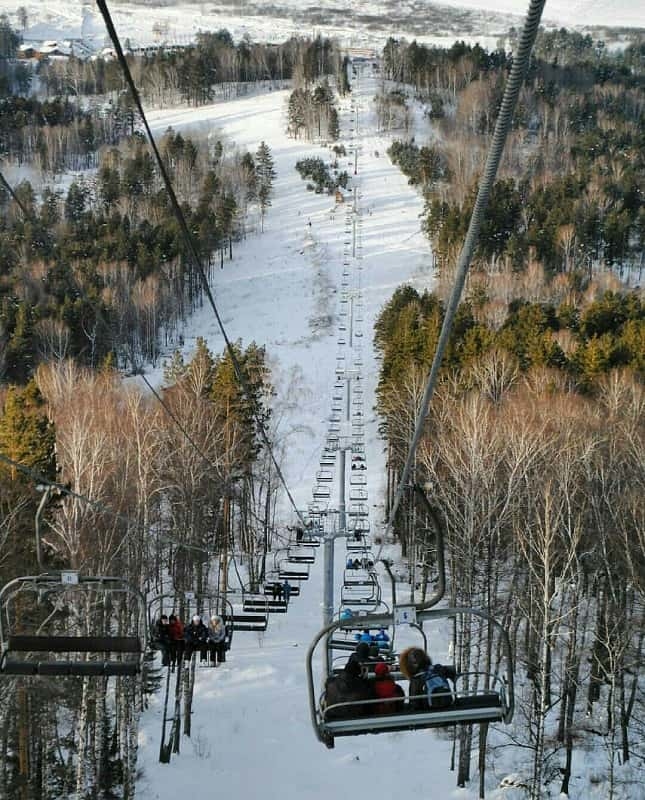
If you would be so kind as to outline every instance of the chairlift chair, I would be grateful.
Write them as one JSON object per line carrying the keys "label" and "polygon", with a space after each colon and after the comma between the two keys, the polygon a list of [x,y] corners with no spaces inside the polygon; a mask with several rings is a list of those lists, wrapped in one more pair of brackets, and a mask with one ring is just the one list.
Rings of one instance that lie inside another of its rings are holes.
{"label": "chairlift chair", "polygon": [[302,545],[302,541],[300,543],[293,546],[289,546],[287,549],[287,561],[291,564],[310,564],[315,562],[315,552],[311,547]]}
{"label": "chairlift chair", "polygon": [[369,509],[367,505],[363,503],[351,503],[347,512],[350,517],[369,517]]}
{"label": "chairlift chair", "polygon": [[[10,675],[75,676],[135,676],[141,672],[148,641],[144,595],[121,578],[108,576],[82,576],[75,572],[63,572],[59,575],[51,574],[19,577],[6,584],[0,592],[0,673]],[[105,626],[98,636],[91,632],[92,617],[87,613],[94,608]],[[30,594],[33,599],[29,602],[30,614],[25,614],[25,600]],[[25,630],[27,618],[29,630]],[[124,620],[128,627],[123,630]]]}
{"label": "chairlift chair", "polygon": [[313,501],[308,504],[308,513],[311,518],[321,518],[325,516],[328,512],[328,503],[324,503]]}
{"label": "chairlift chair", "polygon": [[[444,618],[454,619],[468,615],[481,618],[486,624],[483,630],[495,630],[499,637],[502,658],[497,661],[501,666],[489,675],[476,675],[480,682],[474,689],[463,687],[468,675],[460,675],[455,684],[452,704],[446,707],[414,711],[409,704],[409,697],[401,710],[395,704],[400,698],[388,701],[396,711],[386,714],[375,710],[382,700],[345,702],[334,705],[324,705],[323,679],[330,671],[330,658],[329,647],[324,648],[322,678],[317,687],[314,679],[313,658],[320,642],[326,642],[341,625],[340,621],[335,621],[318,633],[310,647],[307,656],[307,675],[311,722],[317,738],[329,748],[333,748],[337,737],[452,726],[456,724],[511,723],[514,710],[513,672],[510,640],[505,629],[485,611],[463,608],[427,609],[417,610],[417,621],[428,622]],[[361,621],[362,626],[380,627],[390,621],[390,616],[368,614]],[[374,705],[374,714],[363,714],[366,705]],[[500,672],[503,661],[505,673]]]}
{"label": "chairlift chair", "polygon": [[343,585],[348,587],[357,586],[371,586],[373,582],[373,576],[366,570],[362,568],[357,570],[345,568],[343,575]]}
{"label": "chairlift chair", "polygon": [[263,632],[267,630],[268,626],[268,604],[265,609],[257,613],[253,613],[235,612],[232,618],[233,631],[241,632]]}
{"label": "chairlift chair", "polygon": [[371,574],[371,579],[366,585],[348,584],[341,585],[341,605],[370,605],[380,600],[381,596],[381,592],[380,585],[375,574]]}
{"label": "chairlift chair", "polygon": [[[40,530],[41,515],[53,492],[47,488],[40,502],[35,519],[36,552],[41,574],[14,578],[0,590],[0,673],[16,675],[81,676],[133,676],[141,673],[148,640],[145,599],[141,592],[121,577],[80,575],[77,571],[47,571],[43,563]],[[94,623],[103,627],[97,636],[92,628]],[[26,603],[31,594],[33,600]]]}

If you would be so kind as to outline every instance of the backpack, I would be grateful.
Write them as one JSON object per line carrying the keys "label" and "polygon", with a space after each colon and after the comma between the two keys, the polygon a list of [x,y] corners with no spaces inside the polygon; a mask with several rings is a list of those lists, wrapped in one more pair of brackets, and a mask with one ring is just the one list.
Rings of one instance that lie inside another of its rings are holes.
{"label": "backpack", "polygon": [[433,709],[440,708],[446,708],[452,705],[454,701],[454,696],[448,681],[435,666],[431,666],[426,673],[425,678],[425,682],[428,706]]}

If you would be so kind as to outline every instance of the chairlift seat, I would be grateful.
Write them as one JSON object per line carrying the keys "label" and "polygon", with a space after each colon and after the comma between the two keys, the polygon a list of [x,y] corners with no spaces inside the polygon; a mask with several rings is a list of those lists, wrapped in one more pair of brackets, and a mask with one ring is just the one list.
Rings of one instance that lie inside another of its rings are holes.
{"label": "chairlift seat", "polygon": [[289,554],[287,558],[287,563],[294,564],[310,564],[315,562],[315,554],[299,553],[295,553],[293,554]]}
{"label": "chairlift seat", "polygon": [[337,714],[345,709],[347,714],[351,714],[351,706],[360,706],[364,707],[367,703],[377,705],[379,701],[364,701],[349,703],[342,703],[326,707],[322,715],[321,726],[323,733],[335,736],[344,736],[371,733],[379,733],[439,727],[446,727],[461,723],[504,722],[504,707],[499,694],[495,692],[486,692],[481,694],[457,697],[451,707],[424,710],[420,711],[407,708],[402,712],[394,714],[327,720],[329,713],[333,709]]}
{"label": "chairlift seat", "polygon": [[[359,586],[369,586],[373,584],[374,580],[371,574],[366,572],[365,570],[345,570],[344,581],[344,585],[348,587]],[[359,574],[351,575],[352,572]]]}
{"label": "chairlift seat", "polygon": [[262,612],[266,610],[269,613],[286,613],[288,604],[283,600],[264,599],[262,600],[245,600],[243,604],[243,612]]}
{"label": "chairlift seat", "polygon": [[[265,595],[270,596],[273,594],[273,584],[269,583],[264,585],[263,591]],[[291,597],[299,596],[300,592],[300,586],[291,586]]]}
{"label": "chairlift seat", "polygon": [[96,676],[137,676],[140,672],[140,666],[138,661],[38,661],[6,659],[3,663],[0,671],[4,674],[27,676],[85,676],[89,677]]}
{"label": "chairlift seat", "polygon": [[15,659],[11,656],[15,653],[110,653],[135,654],[141,656],[144,650],[144,643],[137,637],[60,636],[10,635],[0,665],[0,671],[6,674],[22,675],[83,676],[137,675],[141,670],[140,658],[126,661],[106,660],[92,660],[84,661],[76,659],[52,660]]}
{"label": "chairlift seat", "polygon": [[305,572],[281,567],[278,574],[280,580],[309,580],[309,571]]}
{"label": "chairlift seat", "polygon": [[264,614],[233,614],[231,618],[232,626],[234,631],[265,631],[268,626],[268,615]]}
{"label": "chairlift seat", "polygon": [[308,538],[306,534],[305,534],[299,543],[299,545],[309,547],[319,547],[321,543],[319,538]]}
{"label": "chairlift seat", "polygon": [[138,637],[110,637],[88,636],[50,636],[28,635],[9,635],[7,651],[26,652],[50,652],[54,653],[75,652],[105,652],[138,653],[143,652],[143,646]]}

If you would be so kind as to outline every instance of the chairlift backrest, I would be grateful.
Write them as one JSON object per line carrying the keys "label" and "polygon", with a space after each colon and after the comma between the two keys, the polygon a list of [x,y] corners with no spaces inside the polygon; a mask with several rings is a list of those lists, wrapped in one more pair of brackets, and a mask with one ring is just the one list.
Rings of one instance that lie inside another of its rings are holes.
{"label": "chairlift backrest", "polygon": [[7,674],[34,675],[136,675],[141,671],[148,640],[145,601],[141,593],[123,579],[110,576],[81,576],[76,573],[63,573],[21,577],[7,583],[0,592],[0,672]]}

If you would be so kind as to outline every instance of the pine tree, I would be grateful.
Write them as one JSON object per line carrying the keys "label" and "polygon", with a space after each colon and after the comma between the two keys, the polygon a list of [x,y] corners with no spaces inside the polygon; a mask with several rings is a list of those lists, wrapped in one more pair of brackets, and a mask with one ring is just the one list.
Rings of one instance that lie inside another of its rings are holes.
{"label": "pine tree", "polygon": [[28,379],[33,370],[35,358],[32,310],[30,306],[23,302],[19,306],[16,314],[14,327],[7,346],[5,356],[5,363],[6,377],[11,381],[22,383]]}
{"label": "pine tree", "polygon": [[274,165],[274,161],[269,147],[263,140],[259,146],[255,156],[256,162],[255,174],[256,174],[257,193],[261,214],[261,230],[263,233],[264,225],[264,219],[267,208],[271,206],[271,198],[273,191],[273,182],[276,176]]}
{"label": "pine tree", "polygon": [[[24,388],[10,387],[6,397],[0,423],[0,451],[13,460],[44,475],[52,480],[56,474],[55,453],[55,429],[46,416],[43,399],[33,379]],[[0,469],[0,477],[9,476],[13,482],[18,479],[20,474],[16,467],[1,464]]]}
{"label": "pine tree", "polygon": [[170,361],[165,363],[163,372],[164,380],[164,385],[168,387],[173,385],[180,381],[186,371],[186,366],[182,355],[179,350],[175,350]]}

